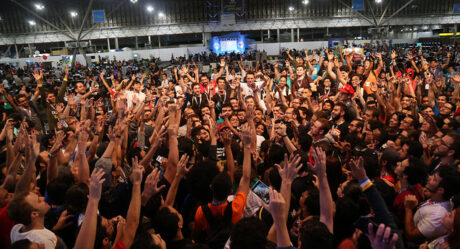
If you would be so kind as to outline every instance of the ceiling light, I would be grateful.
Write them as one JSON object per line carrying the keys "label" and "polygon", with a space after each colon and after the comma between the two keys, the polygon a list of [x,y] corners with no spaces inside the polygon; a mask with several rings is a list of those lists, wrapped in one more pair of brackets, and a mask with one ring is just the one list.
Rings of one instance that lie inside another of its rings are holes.
{"label": "ceiling light", "polygon": [[381,3],[383,1],[381,0],[375,0],[376,3]]}
{"label": "ceiling light", "polygon": [[309,0],[304,0],[301,2],[305,5],[309,4]]}
{"label": "ceiling light", "polygon": [[292,6],[291,5],[288,9],[290,10],[288,11],[294,11],[294,7]]}
{"label": "ceiling light", "polygon": [[133,3],[137,3],[138,0],[130,0],[132,4]]}
{"label": "ceiling light", "polygon": [[71,17],[75,17],[79,15],[78,14],[76,11],[71,11],[70,13]]}
{"label": "ceiling light", "polygon": [[163,12],[161,12],[157,15],[161,18],[165,16]]}
{"label": "ceiling light", "polygon": [[29,20],[28,22],[30,26],[35,26],[36,24],[36,22],[32,20]]}
{"label": "ceiling light", "polygon": [[34,5],[37,10],[42,10],[46,7],[44,5],[40,3],[37,3]]}
{"label": "ceiling light", "polygon": [[149,12],[153,12],[154,8],[151,6],[147,6],[146,10]]}

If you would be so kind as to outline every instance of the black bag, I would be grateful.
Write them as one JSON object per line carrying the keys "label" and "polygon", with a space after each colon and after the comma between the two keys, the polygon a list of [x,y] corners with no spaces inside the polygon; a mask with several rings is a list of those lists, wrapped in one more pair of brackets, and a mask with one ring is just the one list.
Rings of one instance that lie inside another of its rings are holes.
{"label": "black bag", "polygon": [[230,236],[233,224],[232,223],[232,203],[228,201],[226,208],[224,212],[224,216],[220,219],[218,219],[212,215],[211,211],[207,204],[201,206],[204,215],[209,225],[209,228],[207,232],[207,237],[206,241],[210,249],[223,249],[226,243]]}

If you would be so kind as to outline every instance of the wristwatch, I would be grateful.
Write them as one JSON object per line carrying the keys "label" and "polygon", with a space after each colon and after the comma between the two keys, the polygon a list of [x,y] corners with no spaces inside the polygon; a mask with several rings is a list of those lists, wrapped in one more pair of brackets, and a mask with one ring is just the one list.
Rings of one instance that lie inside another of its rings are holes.
{"label": "wristwatch", "polygon": [[51,159],[56,157],[57,155],[56,154],[48,153],[48,157]]}

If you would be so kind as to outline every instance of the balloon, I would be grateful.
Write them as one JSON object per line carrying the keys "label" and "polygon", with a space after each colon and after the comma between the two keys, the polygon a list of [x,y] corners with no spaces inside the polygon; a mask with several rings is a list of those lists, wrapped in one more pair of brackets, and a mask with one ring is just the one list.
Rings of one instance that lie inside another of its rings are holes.
{"label": "balloon", "polygon": [[48,56],[44,55],[41,57],[45,60],[48,58],[46,57]]}

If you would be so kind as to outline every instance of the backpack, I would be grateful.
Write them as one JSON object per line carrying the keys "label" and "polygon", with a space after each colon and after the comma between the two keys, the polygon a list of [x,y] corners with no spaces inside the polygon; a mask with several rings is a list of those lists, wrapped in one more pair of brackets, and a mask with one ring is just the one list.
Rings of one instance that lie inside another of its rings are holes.
{"label": "backpack", "polygon": [[220,219],[216,219],[212,214],[207,204],[201,206],[204,215],[209,225],[209,228],[207,232],[207,237],[206,241],[210,249],[223,249],[228,239],[229,239],[233,224],[232,223],[232,203],[228,201],[226,208],[224,212],[224,216]]}

